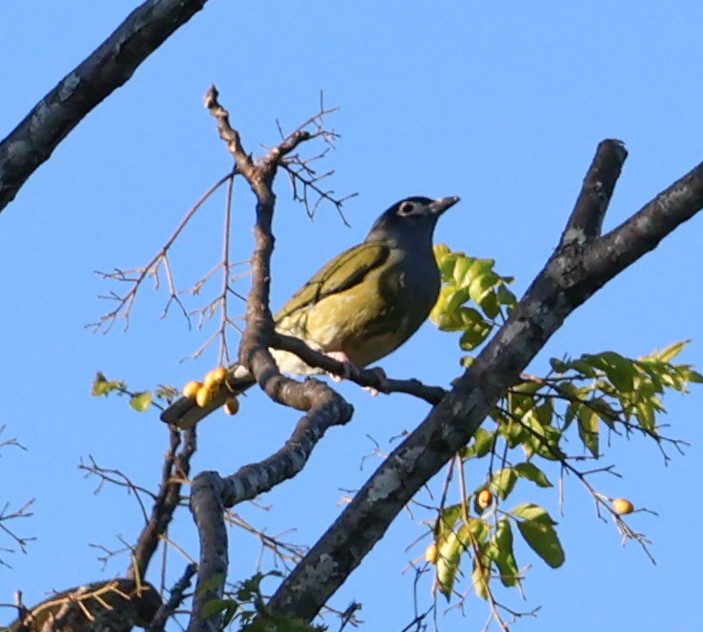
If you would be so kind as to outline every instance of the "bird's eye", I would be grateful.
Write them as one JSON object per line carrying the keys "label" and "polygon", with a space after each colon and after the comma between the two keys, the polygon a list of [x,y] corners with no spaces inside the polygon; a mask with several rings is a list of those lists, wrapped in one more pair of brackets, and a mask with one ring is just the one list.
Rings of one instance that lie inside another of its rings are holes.
{"label": "bird's eye", "polygon": [[402,202],[398,209],[398,214],[401,215],[407,215],[411,213],[414,209],[414,205],[410,202]]}

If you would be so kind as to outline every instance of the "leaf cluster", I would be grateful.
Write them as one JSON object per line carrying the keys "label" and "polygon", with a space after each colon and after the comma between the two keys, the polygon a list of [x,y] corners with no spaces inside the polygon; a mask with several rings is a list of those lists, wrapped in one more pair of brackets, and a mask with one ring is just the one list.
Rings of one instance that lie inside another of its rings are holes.
{"label": "leaf cluster", "polygon": [[[678,342],[639,358],[629,358],[614,351],[586,353],[575,359],[550,359],[550,371],[546,376],[522,375],[492,410],[488,420],[456,458],[462,471],[470,463],[486,462],[486,472],[480,484],[470,493],[461,485],[458,504],[440,506],[433,533],[432,554],[425,557],[436,564],[435,588],[449,599],[453,594],[463,558],[470,560],[473,592],[494,604],[490,582],[496,578],[506,587],[519,586],[522,575],[514,553],[514,536],[517,532],[532,550],[548,565],[555,568],[564,563],[565,555],[556,530],[557,525],[546,509],[533,502],[522,502],[509,508],[503,507],[520,479],[543,488],[553,487],[542,467],[554,461],[565,471],[576,475],[587,487],[597,505],[606,506],[622,533],[623,519],[603,500],[611,497],[597,492],[587,480],[590,475],[610,468],[581,472],[572,464],[603,457],[603,434],[630,437],[634,432],[654,441],[668,459],[663,446],[670,444],[679,449],[682,442],[662,436],[661,414],[665,412],[663,397],[668,392],[688,393],[688,385],[703,382],[703,376],[689,365],[674,362],[686,347],[687,341]],[[473,351],[483,343],[494,328],[506,321],[518,301],[508,286],[514,278],[495,273],[493,260],[473,258],[439,244],[434,248],[443,285],[431,317],[441,330],[460,333],[459,345],[463,351]],[[468,367],[473,359],[469,355],[461,361]],[[623,531],[630,537],[642,537],[629,530]]]}
{"label": "leaf cluster", "polygon": [[[474,591],[479,597],[492,600],[491,579],[499,579],[503,586],[512,587],[519,585],[522,576],[516,559],[513,545],[515,529],[534,552],[550,566],[556,568],[563,564],[565,555],[555,529],[556,524],[546,509],[533,503],[520,503],[508,510],[502,509],[502,502],[510,495],[519,477],[542,487],[552,487],[551,483],[540,469],[530,462],[523,462],[511,467],[505,467],[494,474],[487,485],[478,488],[461,503],[445,507],[441,511],[435,527],[436,565],[435,586],[449,601],[459,574],[461,557],[468,555],[472,565],[471,576]],[[483,508],[478,499],[485,498],[486,489],[490,491],[491,504]],[[468,506],[472,504],[474,512],[469,513]]]}
{"label": "leaf cluster", "polygon": [[[224,629],[231,625],[248,632],[322,632],[325,628],[317,626],[311,626],[299,618],[294,618],[275,614],[269,611],[264,604],[265,600],[261,588],[262,581],[268,577],[282,577],[276,570],[268,573],[257,573],[251,577],[240,582],[223,599],[214,599],[207,602],[203,611],[203,619],[219,618],[217,629]],[[214,581],[200,587],[200,592],[205,592],[218,583]]]}
{"label": "leaf cluster", "polygon": [[129,389],[126,383],[122,380],[109,380],[102,372],[98,371],[93,381],[91,388],[91,395],[97,397],[102,396],[106,397],[113,393],[122,396],[127,396],[129,399],[129,404],[131,408],[138,412],[145,412],[149,410],[152,405],[162,409],[163,408],[159,402],[170,404],[179,394],[175,388],[170,386],[160,386],[153,390],[133,391]]}

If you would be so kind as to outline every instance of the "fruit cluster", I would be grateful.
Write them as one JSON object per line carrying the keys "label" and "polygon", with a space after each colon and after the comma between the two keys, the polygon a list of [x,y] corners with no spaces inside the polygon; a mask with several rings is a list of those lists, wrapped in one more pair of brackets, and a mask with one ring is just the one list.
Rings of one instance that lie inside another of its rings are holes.
{"label": "fruit cluster", "polygon": [[[212,404],[218,394],[223,387],[223,383],[227,377],[228,373],[226,368],[220,366],[208,372],[201,383],[194,380],[187,383],[182,390],[184,397],[193,398],[199,407],[205,408]],[[223,408],[227,414],[233,415],[239,410],[239,403],[236,397],[232,395],[226,399]]]}

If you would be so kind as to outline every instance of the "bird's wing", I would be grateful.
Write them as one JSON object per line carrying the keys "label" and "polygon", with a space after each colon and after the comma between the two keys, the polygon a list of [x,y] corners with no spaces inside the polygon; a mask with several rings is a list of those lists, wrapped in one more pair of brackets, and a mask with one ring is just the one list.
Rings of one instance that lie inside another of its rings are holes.
{"label": "bird's wing", "polygon": [[390,247],[379,242],[364,242],[344,252],[333,259],[327,264],[301,288],[292,297],[275,317],[275,321],[279,322],[292,314],[318,302],[328,296],[342,292],[361,283],[368,273],[375,269],[386,261],[390,253]]}

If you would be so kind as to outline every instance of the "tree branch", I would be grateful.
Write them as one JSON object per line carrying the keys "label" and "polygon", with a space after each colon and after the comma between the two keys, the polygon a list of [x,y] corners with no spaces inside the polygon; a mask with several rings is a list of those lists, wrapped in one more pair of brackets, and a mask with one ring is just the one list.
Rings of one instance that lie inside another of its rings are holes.
{"label": "tree branch", "polygon": [[195,429],[191,429],[184,434],[185,442],[180,451],[182,434],[174,429],[169,429],[169,448],[164,458],[160,486],[148,520],[138,538],[132,553],[132,563],[127,574],[127,578],[143,580],[147,574],[148,566],[159,543],[171,523],[181,498],[181,491],[190,471],[190,461],[197,448]]}
{"label": "tree branch", "polygon": [[[433,409],[425,420],[390,454],[342,513],[275,593],[269,605],[275,613],[311,620],[384,534],[392,521],[411,498],[473,435],[491,409],[571,312],[622,270],[657,245],[661,239],[703,207],[703,165],[699,165],[613,232],[593,241],[564,239],[538,275],[508,320],[460,378],[455,381],[453,390]],[[598,204],[579,202],[569,222],[589,237],[596,234],[609,197],[608,186]],[[616,144],[600,146],[594,166],[601,164],[598,156],[613,151],[615,159],[608,170],[613,186],[619,170]],[[588,177],[584,183],[584,189],[592,186],[595,179]],[[582,190],[578,200],[587,199],[589,192]],[[597,170],[592,166],[589,176]]]}
{"label": "tree branch", "polygon": [[120,26],[88,57],[61,80],[32,110],[25,118],[0,144],[0,211],[15,198],[19,190],[36,169],[49,158],[53,151],[75,126],[97,105],[129,79],[141,63],[163,43],[167,38],[202,8],[207,0],[148,0],[130,14]]}
{"label": "tree branch", "polygon": [[275,201],[272,185],[275,174],[281,160],[301,143],[311,138],[311,134],[299,129],[270,150],[263,160],[255,162],[243,147],[239,133],[231,127],[227,110],[220,105],[216,88],[212,85],[205,97],[205,104],[217,121],[218,132],[235,160],[237,170],[247,181],[256,197],[255,247],[252,259],[252,286],[247,300],[246,325],[240,346],[239,363],[248,368],[264,391],[274,400],[296,409],[307,411],[298,423],[292,436],[280,450],[261,462],[246,466],[230,477],[223,478],[216,472],[202,472],[193,481],[190,506],[200,537],[200,560],[192,613],[188,628],[189,632],[210,632],[218,628],[217,618],[204,619],[202,610],[209,601],[222,597],[228,565],[227,544],[224,510],[241,501],[255,497],[301,471],[309,458],[315,446],[330,426],[348,423],[353,409],[344,399],[322,382],[311,378],[302,383],[282,376],[268,350],[274,335],[273,319],[269,308],[270,260],[274,243],[271,227]]}
{"label": "tree branch", "polygon": [[560,241],[561,246],[573,241],[583,242],[592,240],[600,235],[603,220],[623,164],[627,156],[627,152],[620,141],[609,139],[601,142],[598,146],[595,156],[586,176],[579,196]]}
{"label": "tree branch", "polygon": [[594,275],[603,277],[610,266],[614,266],[613,276],[656,247],[660,241],[680,225],[695,215],[703,206],[703,161],[658,195],[629,219],[593,244],[588,257],[588,265]]}

